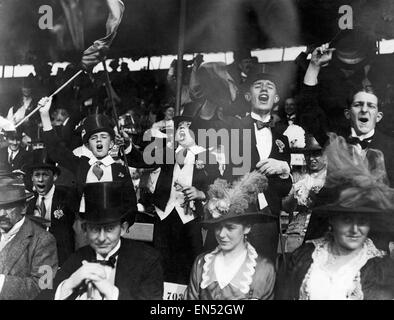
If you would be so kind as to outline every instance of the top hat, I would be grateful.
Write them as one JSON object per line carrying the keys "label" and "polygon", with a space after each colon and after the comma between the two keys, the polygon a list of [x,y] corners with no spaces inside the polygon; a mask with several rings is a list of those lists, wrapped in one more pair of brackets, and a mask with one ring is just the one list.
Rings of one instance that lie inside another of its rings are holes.
{"label": "top hat", "polygon": [[174,117],[174,126],[175,130],[177,129],[180,123],[185,121],[192,122],[199,112],[202,106],[201,104],[195,102],[185,103],[182,114]]}
{"label": "top hat", "polygon": [[24,183],[22,179],[9,176],[2,176],[0,179],[0,206],[8,205],[20,202],[24,202],[28,199],[34,196],[31,192],[26,192]]}
{"label": "top hat", "polygon": [[344,63],[350,65],[357,64],[364,60],[376,52],[376,45],[375,40],[370,37],[369,35],[362,31],[357,29],[353,29],[349,30],[345,30],[341,31],[337,38],[332,42],[331,47],[335,48],[334,56],[339,60]]}
{"label": "top hat", "polygon": [[104,132],[108,132],[111,136],[113,139],[114,137],[114,132],[113,127],[110,120],[106,115],[102,114],[94,114],[86,117],[86,118],[83,125],[84,127],[83,129],[85,133],[83,137],[83,143],[87,143],[89,139],[93,134],[104,131]]}
{"label": "top hat", "polygon": [[244,59],[250,59],[252,58],[251,54],[250,49],[242,47],[240,49],[234,50],[233,55],[234,60],[235,62],[239,62],[243,60]]}
{"label": "top hat", "polygon": [[313,153],[316,152],[321,152],[324,150],[312,134],[305,134],[305,147],[301,149],[296,150],[298,151],[307,154]]}
{"label": "top hat", "polygon": [[258,193],[266,189],[268,185],[267,178],[257,171],[254,171],[247,174],[237,181],[231,186],[225,180],[217,179],[213,185],[211,185],[208,192],[209,196],[209,200],[204,209],[205,213],[202,224],[208,227],[224,221],[237,219],[246,223],[251,224],[264,221],[267,217],[269,219],[273,217],[268,206],[261,211],[257,210],[257,197]]}
{"label": "top hat", "polygon": [[25,166],[27,171],[31,174],[35,169],[50,169],[54,174],[59,175],[61,171],[60,170],[56,162],[51,159],[48,153],[47,149],[43,148],[39,149],[36,149],[32,151],[30,155],[30,159],[29,163]]}
{"label": "top hat", "polygon": [[125,218],[131,226],[134,222],[136,211],[136,203],[134,194],[132,191],[133,186],[131,183],[119,182],[104,182],[102,183],[89,183],[85,185],[83,192],[84,192],[85,206],[85,213],[81,213],[81,218],[86,222],[92,224],[106,224],[118,222]]}

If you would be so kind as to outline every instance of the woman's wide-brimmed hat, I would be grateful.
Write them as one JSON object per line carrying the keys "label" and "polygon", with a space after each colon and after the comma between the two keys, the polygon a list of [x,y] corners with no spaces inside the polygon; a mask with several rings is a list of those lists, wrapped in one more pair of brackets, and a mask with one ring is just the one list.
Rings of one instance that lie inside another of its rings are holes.
{"label": "woman's wide-brimmed hat", "polygon": [[353,146],[347,144],[344,138],[331,135],[329,144],[326,148],[324,153],[327,157],[327,176],[324,191],[322,190],[325,200],[323,204],[316,206],[313,211],[310,223],[310,227],[324,224],[328,225],[329,218],[340,215],[350,215],[359,214],[364,215],[370,219],[371,223],[371,232],[394,232],[394,189],[389,188],[383,154],[380,150],[369,149],[365,155],[360,154],[355,150]]}
{"label": "woman's wide-brimmed hat", "polygon": [[0,207],[9,205],[21,202],[25,202],[26,200],[31,198],[34,196],[33,193],[27,192],[25,189],[25,185],[23,179],[10,176],[0,176]]}
{"label": "woman's wide-brimmed hat", "polygon": [[213,185],[211,185],[208,192],[209,200],[204,209],[204,218],[201,223],[206,227],[212,226],[223,221],[232,220],[236,219],[245,223],[251,224],[261,222],[265,220],[274,218],[268,207],[258,211],[257,199],[259,194],[268,187],[268,179],[257,171],[253,171],[245,175],[231,186],[227,181],[218,178]]}
{"label": "woman's wide-brimmed hat", "polygon": [[118,222],[124,219],[131,225],[134,223],[135,215],[137,211],[135,195],[132,191],[133,186],[132,183],[118,182],[103,182],[101,183],[90,183],[86,184],[83,190],[85,202],[85,212],[80,214],[83,221],[92,224],[108,224]]}

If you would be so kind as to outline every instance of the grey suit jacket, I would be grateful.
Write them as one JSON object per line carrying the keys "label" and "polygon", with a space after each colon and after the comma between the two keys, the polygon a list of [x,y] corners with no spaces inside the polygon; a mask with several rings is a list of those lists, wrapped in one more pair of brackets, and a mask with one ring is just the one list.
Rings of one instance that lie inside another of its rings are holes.
{"label": "grey suit jacket", "polygon": [[58,266],[57,251],[55,238],[41,227],[26,217],[26,218],[21,228],[15,236],[0,252],[0,274],[6,275],[3,287],[0,293],[0,300],[28,300],[33,299],[40,293],[39,281],[42,277],[45,284],[54,279],[50,278],[47,282],[45,277],[50,276],[47,270],[52,269],[54,278]]}

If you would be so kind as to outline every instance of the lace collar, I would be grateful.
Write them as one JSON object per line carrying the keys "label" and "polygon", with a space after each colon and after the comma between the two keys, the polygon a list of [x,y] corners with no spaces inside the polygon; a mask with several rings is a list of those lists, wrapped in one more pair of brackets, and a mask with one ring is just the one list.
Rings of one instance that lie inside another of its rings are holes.
{"label": "lace collar", "polygon": [[[249,292],[255,270],[256,262],[258,255],[255,249],[251,244],[247,243],[247,254],[246,258],[244,262],[229,284],[239,289],[242,293],[246,294]],[[218,247],[213,251],[204,256],[204,264],[203,269],[202,280],[200,285],[201,289],[205,289],[213,282],[217,281],[216,275],[214,269],[214,262],[217,256],[221,251],[219,247]]]}

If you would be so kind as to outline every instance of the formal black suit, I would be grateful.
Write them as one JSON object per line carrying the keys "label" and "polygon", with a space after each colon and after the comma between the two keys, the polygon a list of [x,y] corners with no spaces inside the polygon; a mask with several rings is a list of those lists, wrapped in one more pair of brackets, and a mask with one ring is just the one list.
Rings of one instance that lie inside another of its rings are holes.
{"label": "formal black suit", "polygon": [[[185,224],[184,225],[175,208],[172,211],[166,218],[162,220],[157,216],[155,217],[154,238],[154,245],[160,252],[163,260],[164,277],[165,281],[179,283],[187,284],[194,259],[202,252],[203,246],[200,222],[203,212],[203,206],[201,201],[194,201],[196,209],[195,212],[195,219]],[[165,163],[159,166],[161,169],[154,192],[147,198],[146,193],[141,202],[146,206],[153,204],[164,212],[170,199],[175,163]],[[198,167],[195,162],[193,170],[192,186],[206,194],[209,186],[214,180],[220,176],[218,165],[214,156],[205,151],[195,156],[196,160],[201,159],[205,164],[203,168]],[[138,154],[133,154],[130,158],[131,165],[135,166],[142,165],[138,160]],[[163,154],[164,160],[167,152],[172,152],[174,151],[166,148]]]}
{"label": "formal black suit", "polygon": [[6,147],[0,149],[0,162],[3,163],[8,163],[11,171],[18,170],[23,170],[23,166],[25,165],[28,160],[28,155],[29,153],[22,148],[19,148],[19,151],[15,156],[11,163],[8,162],[8,155],[9,157],[8,151],[8,147]]}
{"label": "formal black suit", "polygon": [[[264,194],[271,212],[270,214],[264,214],[266,218],[265,222],[261,224],[254,224],[248,238],[252,244],[261,255],[268,257],[275,261],[276,257],[279,234],[279,218],[281,207],[281,199],[289,193],[292,185],[292,181],[290,177],[286,179],[282,179],[278,176],[270,176],[268,179],[268,187]],[[254,125],[254,120],[250,115],[240,119],[233,117],[228,117],[218,120],[208,121],[198,120],[197,126],[204,128],[213,128],[217,130],[224,128],[228,130],[235,129],[240,129],[240,135],[238,139],[230,141],[229,153],[230,157],[232,153],[231,147],[237,146],[237,153],[242,153],[242,147],[245,145],[250,146],[250,155],[241,155],[246,159],[250,158],[250,165],[242,173],[255,170],[260,158],[256,144],[256,137]],[[283,136],[277,128],[274,127],[270,129],[272,134],[272,146],[271,151],[268,157],[278,160],[290,163],[290,151],[287,137]],[[242,167],[242,165],[235,165],[230,158],[230,162],[227,166],[224,176],[227,180],[233,181],[241,177],[234,175],[234,169]],[[211,249],[217,244],[212,232],[207,235],[206,248]],[[243,132],[244,129],[249,130],[249,134],[244,137]],[[244,140],[249,136],[251,140]],[[256,210],[255,206],[250,210]]]}
{"label": "formal black suit", "polygon": [[[301,124],[307,131],[311,132],[322,147],[328,142],[327,132],[329,127],[328,124],[329,121],[327,117],[319,106],[318,91],[318,86],[311,86],[303,85],[301,95],[300,114]],[[388,177],[391,187],[394,187],[394,143],[392,142],[392,138],[386,135],[375,128],[375,133],[368,147],[372,149],[377,149],[383,152],[385,160],[385,164]],[[345,139],[349,137],[351,133],[350,124],[346,129],[342,129],[335,132],[337,134],[344,137]]]}
{"label": "formal black suit", "polygon": [[[119,254],[116,267],[115,285],[119,290],[119,300],[161,300],[163,296],[163,283],[162,270],[160,262],[160,257],[156,250],[147,245],[131,240],[122,238]],[[53,295],[60,283],[71,276],[75,271],[81,267],[83,260],[91,261],[97,257],[94,251],[89,245],[81,248],[77,251],[64,263],[62,268],[58,272],[54,280],[54,290]],[[75,299],[77,295],[71,295],[69,299]]]}
{"label": "formal black suit", "polygon": [[[56,186],[52,200],[51,209],[51,224],[48,231],[52,233],[56,239],[59,265],[61,267],[63,263],[75,250],[75,245],[73,225],[75,218],[75,213],[78,212],[79,206],[79,202],[77,196],[70,190]],[[28,202],[27,215],[34,215],[34,212],[39,194],[35,193],[35,196]],[[57,219],[54,214],[55,210],[62,210],[64,215]]]}

